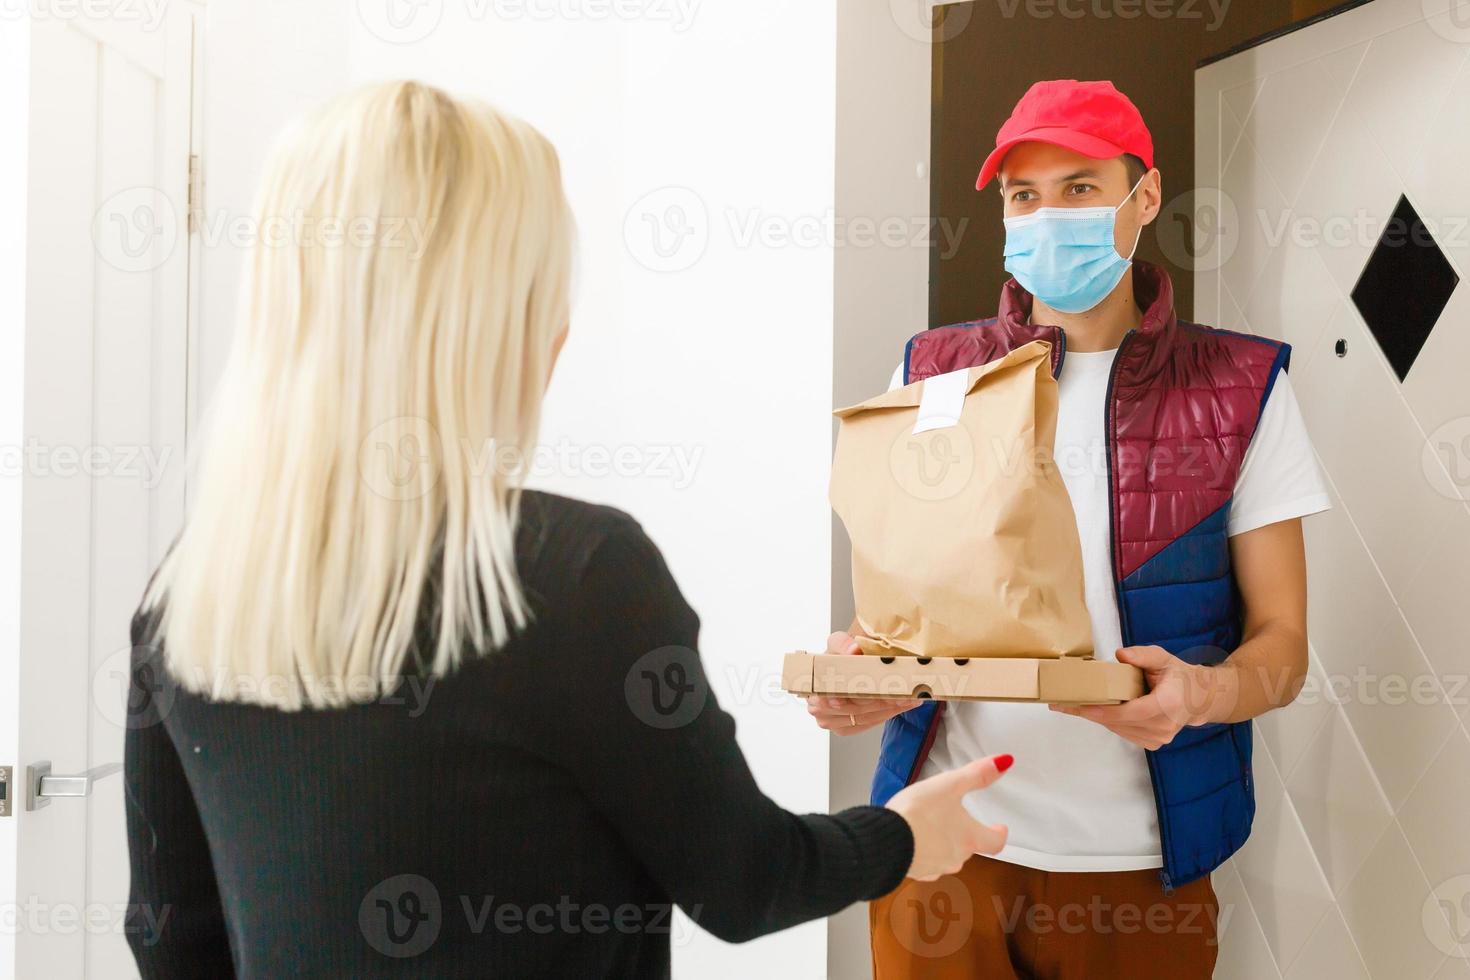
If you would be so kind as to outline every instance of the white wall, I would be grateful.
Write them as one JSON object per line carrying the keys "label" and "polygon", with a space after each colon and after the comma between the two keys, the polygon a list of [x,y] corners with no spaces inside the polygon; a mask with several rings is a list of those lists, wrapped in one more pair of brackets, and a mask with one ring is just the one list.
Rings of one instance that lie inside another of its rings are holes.
{"label": "white wall", "polygon": [[[0,133],[6,134],[0,145],[0,253],[0,447],[13,450],[23,444],[25,338],[27,190],[30,86],[29,25],[27,18],[0,18]],[[20,633],[22,481],[17,473],[0,476],[0,763],[16,767],[19,762],[18,699]],[[16,874],[16,828],[19,817],[0,818],[0,909],[14,909]],[[9,975],[15,961],[15,935],[10,928],[0,929],[0,976]],[[13,815],[21,804],[15,802],[18,786],[14,779],[9,788]]]}
{"label": "white wall", "polygon": [[242,258],[241,237],[230,233],[231,224],[249,217],[257,180],[273,138],[292,117],[341,90],[346,81],[346,26],[352,4],[291,0],[209,0],[199,55],[203,60],[198,107],[200,154],[204,164],[204,219],[199,237],[200,260],[198,318],[193,357],[197,400],[202,408],[225,362],[235,313]]}
{"label": "white wall", "polygon": [[[836,179],[837,208],[847,230],[835,264],[835,328],[832,367],[834,408],[852,404],[884,390],[910,336],[924,329],[928,323],[930,106],[932,39],[922,4],[842,3],[839,7],[837,58],[838,97]],[[867,803],[881,729],[857,736],[832,738],[830,786],[832,809]],[[829,920],[827,975],[835,980],[857,980],[871,975],[868,910],[862,903]],[[846,629],[854,617],[850,570],[850,546],[834,514],[832,560],[832,629]],[[888,229],[890,234],[868,237],[870,229]]]}
{"label": "white wall", "polygon": [[[827,743],[797,703],[777,691],[780,654],[821,641],[830,620],[830,525],[826,498],[832,395],[835,1],[792,4],[770,0],[566,4],[446,0],[399,7],[419,13],[396,27],[377,15],[390,5],[216,0],[210,3],[206,79],[206,207],[211,214],[247,209],[266,139],[288,115],[345,84],[408,75],[492,101],[531,120],[557,143],[581,236],[580,292],[571,335],[549,395],[542,441],[570,462],[536,481],[551,490],[612,503],[635,514],[659,544],[704,627],[702,650],[720,701],[738,719],[741,743],[763,788],[790,809],[827,809]],[[818,977],[825,973],[824,926],[813,924],[731,950],[702,933],[675,948],[675,975],[707,977]],[[240,257],[225,246],[207,248],[199,372],[207,395],[228,343]],[[624,475],[593,476],[621,446]],[[547,9],[588,15],[540,17]]]}
{"label": "white wall", "polygon": [[[1470,387],[1465,383],[1470,356],[1470,197],[1464,175],[1470,152],[1470,24],[1464,4],[1451,16],[1449,0],[1379,0],[1210,66],[1197,74],[1197,186],[1211,190],[1202,206],[1225,206],[1223,221],[1200,221],[1201,232],[1223,231],[1202,254],[1196,301],[1201,320],[1285,339],[1294,345],[1292,380],[1335,498],[1333,512],[1306,519],[1312,676],[1297,703],[1258,722],[1255,772],[1259,810],[1251,840],[1215,878],[1222,905],[1232,910],[1217,977],[1409,980],[1470,976],[1470,837],[1470,738],[1465,725],[1470,684]],[[1401,193],[1430,224],[1461,281],[1407,377],[1398,381],[1349,296]]]}

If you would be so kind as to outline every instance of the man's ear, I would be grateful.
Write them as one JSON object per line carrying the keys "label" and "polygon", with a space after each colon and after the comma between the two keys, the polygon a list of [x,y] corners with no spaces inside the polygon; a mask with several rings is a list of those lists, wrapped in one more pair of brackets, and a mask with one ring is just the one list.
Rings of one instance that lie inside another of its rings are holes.
{"label": "man's ear", "polygon": [[1152,223],[1160,212],[1162,205],[1162,196],[1161,173],[1156,167],[1145,174],[1137,192],[1142,207],[1140,225],[1147,225]]}

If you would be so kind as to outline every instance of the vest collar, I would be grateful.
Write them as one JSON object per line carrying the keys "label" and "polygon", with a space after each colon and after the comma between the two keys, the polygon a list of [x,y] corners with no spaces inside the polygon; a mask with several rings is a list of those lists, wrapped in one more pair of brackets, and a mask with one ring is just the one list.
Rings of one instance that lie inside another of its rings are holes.
{"label": "vest collar", "polygon": [[[1176,325],[1172,283],[1164,268],[1142,261],[1134,261],[1132,269],[1135,300],[1143,307],[1143,315],[1138,332],[1142,334],[1158,334]],[[998,315],[1001,322],[1013,327],[1027,326],[1033,306],[1033,297],[1014,277],[1004,284],[1001,294]]]}

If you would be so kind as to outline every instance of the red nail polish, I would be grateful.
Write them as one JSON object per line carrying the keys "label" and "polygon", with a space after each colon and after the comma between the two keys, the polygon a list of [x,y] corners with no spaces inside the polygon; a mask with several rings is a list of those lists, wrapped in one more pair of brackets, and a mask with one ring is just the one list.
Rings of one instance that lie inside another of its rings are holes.
{"label": "red nail polish", "polygon": [[1011,754],[1003,754],[995,757],[994,762],[996,767],[999,772],[1004,772],[1012,766],[1014,759]]}

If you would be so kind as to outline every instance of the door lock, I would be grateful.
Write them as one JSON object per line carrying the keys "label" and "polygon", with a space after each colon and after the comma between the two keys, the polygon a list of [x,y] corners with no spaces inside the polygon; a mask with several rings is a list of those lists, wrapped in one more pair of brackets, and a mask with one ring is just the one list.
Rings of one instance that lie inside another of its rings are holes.
{"label": "door lock", "polygon": [[13,769],[9,766],[0,766],[0,817],[9,817],[12,813],[12,777]]}

